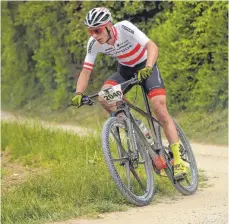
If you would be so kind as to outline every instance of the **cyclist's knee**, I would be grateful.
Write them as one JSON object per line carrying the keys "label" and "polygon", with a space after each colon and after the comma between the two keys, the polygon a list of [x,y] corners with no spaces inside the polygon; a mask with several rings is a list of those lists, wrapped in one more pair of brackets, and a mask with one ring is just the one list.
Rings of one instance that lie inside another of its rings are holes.
{"label": "cyclist's knee", "polygon": [[167,109],[166,104],[166,100],[165,96],[155,96],[157,97],[153,97],[151,100],[153,112],[156,114],[154,115],[158,118],[157,119],[163,124],[161,125],[169,123],[170,119],[170,116]]}

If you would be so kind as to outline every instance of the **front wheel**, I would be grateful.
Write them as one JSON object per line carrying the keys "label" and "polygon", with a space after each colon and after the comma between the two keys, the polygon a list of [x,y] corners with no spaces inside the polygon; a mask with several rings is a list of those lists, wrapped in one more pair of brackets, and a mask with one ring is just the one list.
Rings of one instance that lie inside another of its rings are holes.
{"label": "front wheel", "polygon": [[[198,170],[195,158],[190,144],[188,140],[183,131],[176,121],[174,120],[175,125],[177,130],[180,142],[181,152],[181,157],[185,163],[187,167],[187,175],[183,178],[179,180],[174,180],[173,175],[173,167],[167,168],[165,170],[166,173],[172,183],[177,190],[184,195],[190,195],[195,193],[197,189],[198,185]],[[172,153],[166,140],[165,136],[163,136],[163,131],[161,127],[162,126],[157,125],[156,132],[159,137],[160,140],[168,160],[172,160]]]}
{"label": "front wheel", "polygon": [[[148,205],[152,201],[154,194],[154,180],[152,170],[152,165],[147,152],[143,143],[140,137],[134,129],[129,129],[125,121],[120,119],[116,117],[110,117],[105,123],[103,127],[102,134],[102,146],[105,160],[112,178],[118,188],[128,201],[136,205],[141,206]],[[135,143],[130,134],[130,132],[134,133],[137,140]],[[137,150],[134,150],[133,146],[137,144]]]}

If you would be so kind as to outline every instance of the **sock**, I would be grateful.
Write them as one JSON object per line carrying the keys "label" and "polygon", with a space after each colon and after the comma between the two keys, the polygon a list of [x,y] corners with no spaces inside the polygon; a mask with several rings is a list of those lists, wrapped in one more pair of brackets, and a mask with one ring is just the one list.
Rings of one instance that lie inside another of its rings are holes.
{"label": "sock", "polygon": [[181,160],[180,153],[180,143],[178,142],[176,143],[174,143],[170,145],[170,147],[172,151],[174,158],[174,162],[176,163],[180,161]]}

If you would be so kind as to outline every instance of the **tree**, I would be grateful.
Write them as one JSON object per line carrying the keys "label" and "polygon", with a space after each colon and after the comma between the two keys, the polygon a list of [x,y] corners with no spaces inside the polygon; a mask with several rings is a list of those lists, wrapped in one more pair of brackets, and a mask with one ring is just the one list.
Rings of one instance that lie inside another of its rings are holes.
{"label": "tree", "polygon": [[159,45],[159,57],[158,64],[165,81],[168,94],[168,99],[170,107],[175,111],[186,109],[194,110],[199,109],[205,109],[209,110],[217,108],[222,108],[227,106],[227,57],[227,2],[174,2],[174,8],[165,12],[161,18],[157,18],[157,27],[152,29],[151,36]]}

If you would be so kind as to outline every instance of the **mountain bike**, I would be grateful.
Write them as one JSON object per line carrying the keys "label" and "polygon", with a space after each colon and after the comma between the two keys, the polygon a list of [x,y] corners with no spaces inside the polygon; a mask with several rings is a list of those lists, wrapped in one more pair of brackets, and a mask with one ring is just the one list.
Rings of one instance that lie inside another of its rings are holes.
{"label": "mountain bike", "polygon": [[[154,174],[160,174],[163,169],[166,177],[170,180],[173,186],[183,195],[190,195],[196,192],[198,185],[198,170],[193,152],[188,140],[178,123],[174,120],[180,141],[180,148],[181,156],[187,166],[188,171],[186,175],[182,176],[178,179],[175,179],[173,173],[173,155],[169,145],[163,137],[163,132],[161,124],[156,118],[152,116],[147,96],[136,75],[127,81],[115,86],[110,87],[95,94],[90,96],[83,96],[82,102],[81,106],[86,105],[92,106],[96,101],[91,100],[96,97],[101,97],[109,103],[116,103],[117,109],[103,125],[101,136],[104,158],[112,178],[118,188],[128,201],[138,206],[148,205],[153,199],[155,190]],[[122,88],[124,86],[135,85],[140,85],[146,111],[144,111],[124,99]],[[145,136],[140,129],[134,116],[131,109],[140,114],[147,120],[151,132],[151,136],[154,144],[150,144]]]}

